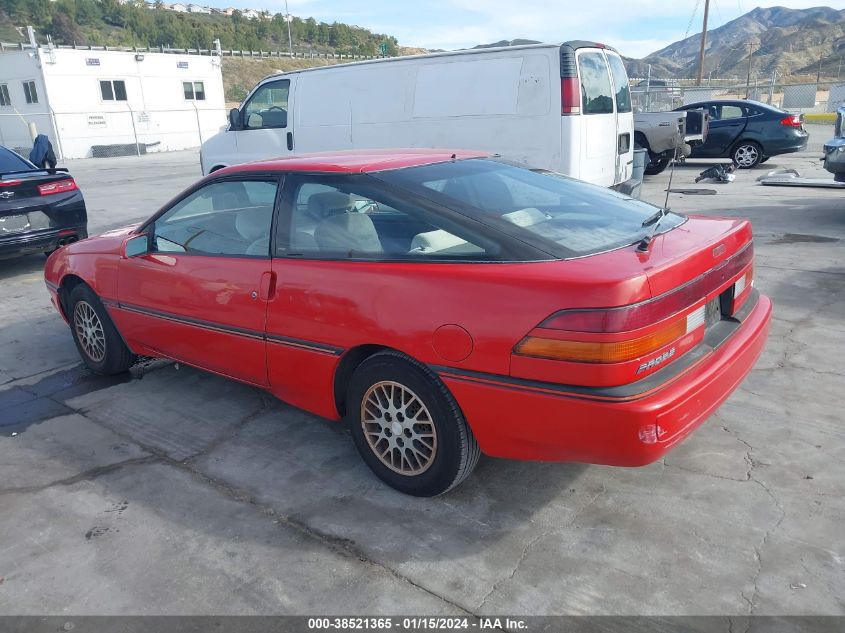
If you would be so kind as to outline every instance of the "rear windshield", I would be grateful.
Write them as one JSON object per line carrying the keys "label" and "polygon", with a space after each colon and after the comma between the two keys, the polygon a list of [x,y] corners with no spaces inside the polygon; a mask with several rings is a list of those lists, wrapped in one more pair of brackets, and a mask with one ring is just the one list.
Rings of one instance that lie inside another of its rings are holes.
{"label": "rear windshield", "polygon": [[598,52],[586,52],[578,55],[578,65],[580,74],[582,97],[582,112],[587,115],[594,114],[604,114],[613,113],[613,95],[608,68],[602,53]]}
{"label": "rear windshield", "polygon": [[[607,189],[548,172],[540,172],[488,159],[472,159],[376,173],[376,177],[429,198],[526,242],[556,257],[567,258],[595,254],[635,243],[652,231],[653,225],[643,226],[644,221],[653,217],[659,208]],[[664,232],[682,223],[684,218],[675,214],[670,214],[661,220],[658,232]]]}
{"label": "rear windshield", "polygon": [[1,146],[0,149],[0,174],[11,172],[19,172],[25,170],[30,170],[35,168],[33,165],[23,159],[18,155]]}

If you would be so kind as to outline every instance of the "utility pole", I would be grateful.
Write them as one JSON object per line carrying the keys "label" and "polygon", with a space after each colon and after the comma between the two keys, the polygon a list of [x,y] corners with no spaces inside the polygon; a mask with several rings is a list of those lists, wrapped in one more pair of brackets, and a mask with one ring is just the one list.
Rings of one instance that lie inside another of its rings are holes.
{"label": "utility pole", "polygon": [[707,26],[710,0],[705,0],[702,35],[701,36],[701,40],[698,71],[696,85],[700,86],[702,81],[704,63],[707,32]]}
{"label": "utility pole", "polygon": [[750,94],[750,81],[753,59],[753,53],[754,51],[753,46],[753,42],[749,42],[749,60],[747,76],[746,89],[746,93],[745,98],[748,99]]}
{"label": "utility pole", "polygon": [[287,27],[289,39],[289,54],[291,58],[293,57],[292,50],[291,24],[293,18],[290,13],[288,7],[288,0],[285,0],[285,9],[286,9],[284,18],[287,24]]}

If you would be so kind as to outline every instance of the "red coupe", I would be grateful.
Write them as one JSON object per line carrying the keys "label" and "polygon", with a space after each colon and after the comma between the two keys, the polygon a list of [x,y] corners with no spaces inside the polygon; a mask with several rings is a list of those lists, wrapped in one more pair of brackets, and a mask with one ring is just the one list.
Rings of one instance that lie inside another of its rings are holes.
{"label": "red coupe", "polygon": [[54,304],[69,324],[82,359],[95,373],[125,372],[139,355],[169,358],[263,388],[287,402],[329,419],[347,419],[360,455],[377,476],[400,491],[420,496],[444,493],[468,476],[482,453],[498,457],[636,466],[657,460],[711,414],[747,375],[765,345],[771,313],[771,301],[753,288],[752,226],[745,220],[681,216],[588,184],[519,167],[474,151],[396,150],[314,155],[240,165],[215,172],[175,198],[145,223],[68,245],[50,256],[44,275]]}

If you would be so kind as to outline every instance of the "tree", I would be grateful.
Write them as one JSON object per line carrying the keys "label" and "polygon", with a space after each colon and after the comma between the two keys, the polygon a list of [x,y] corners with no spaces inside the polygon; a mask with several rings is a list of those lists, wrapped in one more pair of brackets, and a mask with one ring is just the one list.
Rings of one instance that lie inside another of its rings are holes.
{"label": "tree", "polygon": [[60,44],[86,44],[85,39],[78,27],[70,18],[64,10],[58,10],[54,13],[50,29],[50,34],[55,41]]}

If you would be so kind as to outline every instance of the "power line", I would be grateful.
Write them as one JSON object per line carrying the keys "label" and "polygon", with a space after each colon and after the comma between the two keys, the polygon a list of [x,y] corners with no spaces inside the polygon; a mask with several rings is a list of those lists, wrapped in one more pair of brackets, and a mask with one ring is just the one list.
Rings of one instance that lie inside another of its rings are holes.
{"label": "power line", "polygon": [[685,35],[683,39],[686,40],[689,35],[691,28],[696,16],[701,0],[696,0],[696,2],[686,30]]}

